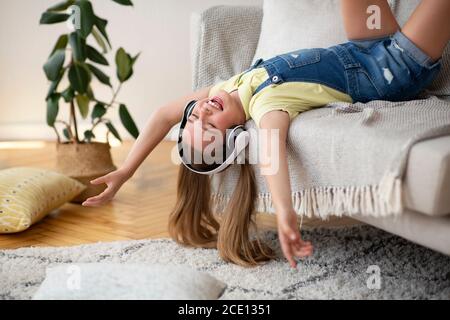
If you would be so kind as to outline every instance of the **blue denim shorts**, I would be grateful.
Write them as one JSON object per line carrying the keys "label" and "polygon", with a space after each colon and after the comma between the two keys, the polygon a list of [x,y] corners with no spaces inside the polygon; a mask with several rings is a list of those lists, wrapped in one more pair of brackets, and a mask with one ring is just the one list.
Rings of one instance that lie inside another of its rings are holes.
{"label": "blue denim shorts", "polygon": [[351,41],[333,46],[325,49],[317,48],[298,50],[279,55],[267,60],[258,59],[248,70],[258,67],[265,67],[269,75],[268,79],[255,90],[254,94],[271,84],[278,84],[291,81],[299,81],[320,83],[350,95],[354,102],[367,102],[373,100],[382,100],[397,101],[413,99],[426,87],[431,83],[438,73],[441,67],[441,60],[433,62],[431,58],[421,50],[401,32],[397,31],[394,35],[376,39]]}

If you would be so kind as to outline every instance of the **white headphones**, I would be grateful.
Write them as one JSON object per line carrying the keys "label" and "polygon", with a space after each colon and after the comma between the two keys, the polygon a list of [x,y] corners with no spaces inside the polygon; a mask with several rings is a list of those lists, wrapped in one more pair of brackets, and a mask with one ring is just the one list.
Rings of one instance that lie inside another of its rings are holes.
{"label": "white headphones", "polygon": [[245,149],[249,143],[249,134],[243,125],[237,125],[227,130],[226,137],[226,142],[224,146],[225,150],[224,154],[227,158],[221,163],[215,163],[210,165],[203,169],[194,168],[183,155],[182,137],[182,133],[188,120],[198,100],[192,100],[186,105],[180,125],[178,135],[178,153],[181,161],[185,167],[194,172],[200,174],[209,175],[217,173],[222,171],[235,161],[235,160]]}

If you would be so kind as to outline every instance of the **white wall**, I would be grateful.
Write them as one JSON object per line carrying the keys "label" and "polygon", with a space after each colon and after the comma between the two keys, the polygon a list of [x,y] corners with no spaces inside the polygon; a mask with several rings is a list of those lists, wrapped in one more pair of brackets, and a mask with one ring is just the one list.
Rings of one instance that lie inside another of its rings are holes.
{"label": "white wall", "polygon": [[[191,78],[189,24],[190,14],[218,4],[235,5],[263,5],[261,0],[134,0],[134,8],[120,6],[110,0],[96,0],[92,3],[97,14],[109,20],[108,31],[114,50],[121,46],[133,54],[142,52],[140,58],[135,67],[135,75],[124,87],[118,100],[126,103],[140,128],[142,128],[152,111],[158,106],[178,96],[188,93],[191,89]],[[0,2],[0,140],[27,139],[55,139],[54,133],[45,123],[46,110],[45,97],[48,87],[48,83],[43,73],[42,68],[59,34],[67,32],[65,24],[39,26],[38,22],[41,14],[46,8],[61,0],[16,0]],[[110,90],[96,83],[94,87],[97,97],[109,101]],[[67,114],[67,105],[61,105],[62,117]],[[111,75],[115,75],[114,69],[103,68]],[[109,63],[114,64],[114,55],[110,54]],[[120,123],[116,121],[118,129],[122,130]],[[124,137],[130,137],[124,133]]]}

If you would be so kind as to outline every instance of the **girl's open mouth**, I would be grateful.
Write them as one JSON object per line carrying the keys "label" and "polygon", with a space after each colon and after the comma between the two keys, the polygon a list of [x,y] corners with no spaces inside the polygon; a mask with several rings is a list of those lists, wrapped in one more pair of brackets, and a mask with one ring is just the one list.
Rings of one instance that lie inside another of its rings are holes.
{"label": "girl's open mouth", "polygon": [[211,105],[217,109],[221,111],[223,111],[223,101],[220,97],[216,96],[214,96],[207,102]]}

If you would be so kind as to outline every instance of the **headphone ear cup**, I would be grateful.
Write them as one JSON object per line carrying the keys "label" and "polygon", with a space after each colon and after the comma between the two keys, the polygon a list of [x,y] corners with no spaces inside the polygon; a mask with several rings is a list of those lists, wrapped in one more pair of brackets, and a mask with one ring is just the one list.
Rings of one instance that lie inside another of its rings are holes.
{"label": "headphone ear cup", "polygon": [[187,119],[192,113],[195,106],[197,102],[197,100],[191,100],[186,106],[184,110],[184,114],[183,119]]}
{"label": "headphone ear cup", "polygon": [[178,130],[178,148],[179,154],[182,159],[183,155],[183,149],[181,145],[182,139],[182,133],[185,126],[187,122],[189,117],[192,113],[195,106],[197,102],[197,100],[192,100],[186,105],[183,112],[183,116]]}
{"label": "headphone ear cup", "polygon": [[180,123],[179,132],[179,138],[181,135],[181,133],[185,126],[187,122],[189,117],[192,113],[195,106],[196,106],[197,100],[192,100],[186,105],[184,109],[182,118]]}

